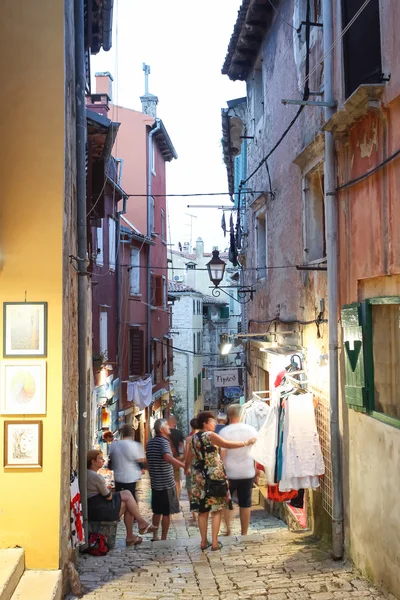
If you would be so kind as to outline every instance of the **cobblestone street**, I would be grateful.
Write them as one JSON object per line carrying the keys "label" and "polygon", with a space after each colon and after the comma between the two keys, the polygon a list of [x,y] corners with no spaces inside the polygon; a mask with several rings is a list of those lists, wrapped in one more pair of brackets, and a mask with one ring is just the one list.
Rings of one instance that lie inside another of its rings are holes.
{"label": "cobblestone street", "polygon": [[[144,541],[138,548],[124,547],[125,532],[122,522],[119,526],[116,547],[105,557],[80,556],[78,568],[82,582],[86,588],[85,600],[141,599],[146,600],[191,600],[195,598],[207,600],[252,600],[257,598],[273,600],[350,600],[357,598],[373,598],[380,600],[393,597],[385,596],[355,571],[350,563],[332,561],[329,556],[329,549],[317,543],[306,533],[290,533],[282,522],[270,516],[260,507],[254,507],[249,535],[243,538],[239,534],[238,509],[236,505],[231,537],[220,536],[223,546],[221,552],[200,551],[198,528],[188,523],[190,515],[185,489],[181,502],[182,512],[174,516],[168,540],[164,542]],[[142,481],[139,498],[142,512],[150,517],[148,482]],[[75,596],[67,596],[68,600],[74,600]]]}

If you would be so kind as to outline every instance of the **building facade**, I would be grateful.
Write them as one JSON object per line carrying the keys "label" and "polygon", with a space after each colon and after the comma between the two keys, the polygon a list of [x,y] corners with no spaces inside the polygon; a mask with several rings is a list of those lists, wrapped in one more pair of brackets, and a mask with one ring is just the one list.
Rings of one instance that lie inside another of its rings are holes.
{"label": "building facade", "polygon": [[[399,76],[395,59],[397,48],[395,31],[400,19],[397,3],[372,0],[368,3],[355,0],[320,2],[282,0],[273,7],[269,1],[243,0],[223,68],[224,75],[247,83],[247,98],[231,102],[223,112],[224,155],[231,193],[243,203],[235,207],[245,212],[242,258],[245,282],[256,290],[254,300],[247,305],[244,321],[247,351],[248,391],[272,388],[275,376],[297,354],[309,388],[316,401],[316,417],[326,468],[320,491],[307,496],[307,520],[317,533],[332,532],[333,554],[340,557],[344,550],[366,574],[397,595],[400,587],[397,557],[399,513],[397,508],[398,480],[395,474],[400,441],[398,395],[395,389],[399,371],[399,268],[397,183]],[[242,122],[246,146],[246,167],[240,183],[234,176],[236,158],[242,153],[237,143],[238,116]],[[378,490],[370,483],[379,480]]]}

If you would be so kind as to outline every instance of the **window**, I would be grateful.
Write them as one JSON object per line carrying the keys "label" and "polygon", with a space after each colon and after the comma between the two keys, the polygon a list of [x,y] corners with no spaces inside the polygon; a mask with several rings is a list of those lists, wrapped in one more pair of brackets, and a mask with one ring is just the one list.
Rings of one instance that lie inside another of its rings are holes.
{"label": "window", "polygon": [[268,256],[267,233],[267,218],[265,210],[264,212],[259,214],[256,218],[256,228],[257,250],[257,279],[263,279],[267,277],[267,262]]}
{"label": "window", "polygon": [[168,375],[171,376],[172,376],[174,372],[173,367],[173,347],[172,340],[168,340]]}
{"label": "window", "polygon": [[131,328],[129,331],[129,375],[135,376],[139,376],[144,375],[144,333],[141,329]]}
{"label": "window", "polygon": [[109,217],[109,270],[115,270],[116,262],[116,224],[115,220],[111,217]]}
{"label": "window", "polygon": [[196,263],[187,263],[186,266],[187,270],[195,270],[196,268]]}
{"label": "window", "polygon": [[369,414],[387,423],[400,427],[400,296],[390,297],[373,298],[360,303],[344,306],[342,310],[343,342],[345,366],[345,397],[349,408]]}
{"label": "window", "polygon": [[197,387],[197,379],[198,378],[194,377],[194,401],[196,402],[198,396]]}
{"label": "window", "polygon": [[256,64],[253,77],[253,102],[254,120],[256,126],[264,113],[264,95],[263,82],[262,63],[260,57]]}
{"label": "window", "polygon": [[197,377],[197,389],[198,395],[201,395],[202,391],[202,377],[201,372],[200,372]]}
{"label": "window", "polygon": [[193,298],[193,314],[196,314],[196,302]]}
{"label": "window", "polygon": [[96,263],[99,267],[104,265],[103,242],[103,221],[101,218],[101,224],[100,226],[96,228]]}
{"label": "window", "polygon": [[306,174],[304,181],[304,199],[305,221],[305,238],[304,251],[306,255],[306,262],[312,262],[326,257],[325,215],[324,194],[324,176],[323,163],[320,163]]}
{"label": "window", "polygon": [[201,351],[201,333],[199,332],[197,332],[197,353],[200,353]]}
{"label": "window", "polygon": [[165,276],[162,276],[162,305],[165,310],[167,307],[167,281]]}
{"label": "window", "polygon": [[100,311],[100,353],[105,357],[103,358],[108,358],[108,334],[107,309],[101,306]]}
{"label": "window", "polygon": [[222,306],[224,307],[220,307],[219,311],[220,313],[220,319],[229,319],[229,306]]}
{"label": "window", "polygon": [[151,273],[150,289],[150,293],[151,297],[150,302],[152,306],[159,306],[157,307],[163,306],[163,276],[157,276]]}
{"label": "window", "polygon": [[139,248],[131,248],[130,255],[130,295],[140,295],[140,252]]}
{"label": "window", "polygon": [[163,379],[165,380],[168,378],[169,374],[168,353],[168,341],[165,337],[163,340],[162,349],[163,372]]}
{"label": "window", "polygon": [[197,334],[193,333],[193,352],[196,353],[196,335]]}
{"label": "window", "polygon": [[[379,0],[371,0],[343,37],[345,88],[346,97],[350,96],[360,85],[382,82],[381,46],[379,8]],[[364,3],[364,0],[342,0],[343,12],[343,29],[349,23]],[[368,40],[367,45],[364,40]]]}
{"label": "window", "polygon": [[166,241],[166,224],[165,211],[162,207],[161,210],[161,237],[162,241]]}

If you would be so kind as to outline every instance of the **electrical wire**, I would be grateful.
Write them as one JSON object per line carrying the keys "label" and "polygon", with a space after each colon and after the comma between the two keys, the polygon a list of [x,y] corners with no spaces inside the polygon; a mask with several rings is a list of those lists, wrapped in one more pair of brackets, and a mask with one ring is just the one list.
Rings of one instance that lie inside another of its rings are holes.
{"label": "electrical wire", "polygon": [[[223,193],[215,192],[211,192],[209,193],[197,193],[175,194],[153,194],[151,195],[153,198],[176,197],[192,197],[209,196],[213,196],[232,195],[228,192],[221,192]],[[147,194],[126,194],[127,197],[147,197]],[[242,190],[245,193],[260,194],[264,193],[264,191]],[[211,209],[214,206],[210,205]]]}
{"label": "electrical wire", "polygon": [[387,158],[377,166],[371,170],[356,178],[351,180],[346,183],[341,185],[336,188],[336,192],[350,187],[366,179],[379,170],[384,167],[390,162],[400,155],[400,149],[394,153]]}

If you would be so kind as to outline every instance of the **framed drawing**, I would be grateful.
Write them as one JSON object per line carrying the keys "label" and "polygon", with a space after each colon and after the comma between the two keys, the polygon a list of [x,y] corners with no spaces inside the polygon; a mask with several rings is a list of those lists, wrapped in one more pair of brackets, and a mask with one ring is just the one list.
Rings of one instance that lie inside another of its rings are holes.
{"label": "framed drawing", "polygon": [[2,361],[1,390],[1,394],[0,413],[4,414],[21,415],[46,415],[46,361],[21,361],[17,363],[14,361]]}
{"label": "framed drawing", "polygon": [[42,456],[43,440],[42,421],[4,421],[4,468],[41,468],[43,465]]}
{"label": "framed drawing", "polygon": [[45,357],[47,354],[47,302],[42,302],[28,303],[6,302],[3,306],[3,351],[4,357]]}

